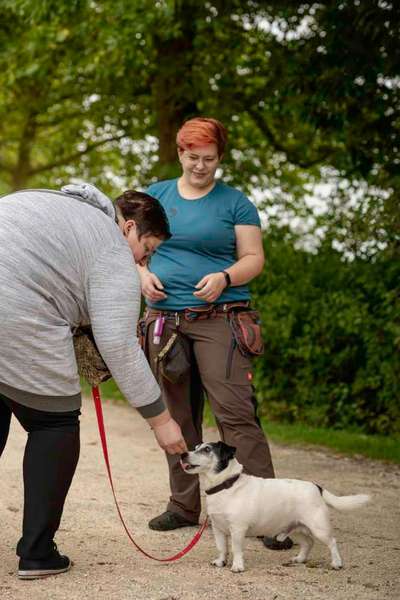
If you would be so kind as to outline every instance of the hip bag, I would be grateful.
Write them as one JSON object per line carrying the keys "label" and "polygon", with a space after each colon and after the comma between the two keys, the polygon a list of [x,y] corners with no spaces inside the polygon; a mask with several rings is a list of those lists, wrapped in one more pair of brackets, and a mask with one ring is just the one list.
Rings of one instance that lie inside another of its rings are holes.
{"label": "hip bag", "polygon": [[166,380],[173,384],[179,383],[183,381],[190,371],[189,350],[188,345],[185,339],[177,333],[173,333],[169,338],[167,342],[156,356],[154,360],[156,368]]}
{"label": "hip bag", "polygon": [[73,331],[73,342],[76,360],[78,368],[78,372],[80,376],[85,378],[91,386],[96,386],[112,377],[110,372],[99,352],[95,342],[91,326],[80,326]]}
{"label": "hip bag", "polygon": [[157,377],[160,375],[169,382],[173,384],[182,382],[188,374],[190,370],[190,350],[188,341],[177,331],[171,334],[165,342],[165,334],[162,338],[163,344],[160,350],[154,358],[152,363],[149,350],[149,343],[148,338],[150,325],[155,323],[155,319],[148,320],[149,314],[146,312],[142,318],[138,321],[137,333],[140,345],[149,363],[154,370]]}
{"label": "hip bag", "polygon": [[247,357],[263,355],[264,349],[264,345],[261,332],[261,321],[258,311],[250,309],[242,309],[238,311],[233,310],[228,313],[228,317],[234,340],[240,352]]}
{"label": "hip bag", "polygon": [[232,308],[227,315],[232,334],[232,338],[227,357],[226,370],[226,379],[230,378],[234,353],[236,347],[243,356],[249,358],[262,355],[264,351],[264,345],[262,337],[260,316],[258,312],[249,308]]}

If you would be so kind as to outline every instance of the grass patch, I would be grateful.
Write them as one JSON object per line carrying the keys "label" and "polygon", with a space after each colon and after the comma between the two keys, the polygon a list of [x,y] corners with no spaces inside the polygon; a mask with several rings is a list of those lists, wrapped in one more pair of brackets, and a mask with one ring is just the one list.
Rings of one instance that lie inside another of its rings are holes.
{"label": "grass patch", "polygon": [[377,435],[370,435],[354,432],[317,428],[310,427],[302,424],[287,424],[262,421],[263,427],[269,437],[274,441],[290,444],[308,444],[326,447],[347,455],[361,455],[373,459],[383,460],[400,463],[400,439],[396,438]]}
{"label": "grass patch", "polygon": [[[346,455],[361,455],[373,459],[389,461],[400,464],[400,438],[389,437],[377,435],[369,435],[356,432],[311,427],[303,424],[288,424],[268,421],[265,417],[261,419],[263,428],[269,439],[280,443],[296,445],[313,445],[328,448]],[[205,423],[210,426],[215,426],[215,420],[208,405],[206,405],[205,414]]]}
{"label": "grass patch", "polygon": [[[127,402],[114,380],[115,379],[111,379],[103,383],[102,383],[100,387],[101,397],[108,400],[110,399],[118,403],[125,403]],[[91,396],[91,386],[83,380],[81,380],[81,387],[82,395],[87,396]]]}
{"label": "grass patch", "polygon": [[[329,448],[346,455],[361,455],[373,459],[389,461],[400,464],[400,438],[375,435],[367,435],[362,433],[339,430],[316,428],[302,424],[288,424],[269,421],[261,418],[263,428],[269,438],[274,441],[286,444],[302,445],[306,444]],[[101,393],[103,398],[125,403],[126,401],[113,379],[101,384]],[[215,421],[208,404],[206,403],[204,419],[206,425],[215,427]],[[82,394],[91,396],[91,387],[82,381]]]}

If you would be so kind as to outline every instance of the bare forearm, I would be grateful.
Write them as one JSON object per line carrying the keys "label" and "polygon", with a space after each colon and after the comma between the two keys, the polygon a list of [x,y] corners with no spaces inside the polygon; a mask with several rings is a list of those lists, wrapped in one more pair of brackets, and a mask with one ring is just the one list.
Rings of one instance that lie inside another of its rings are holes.
{"label": "bare forearm", "polygon": [[158,426],[166,424],[171,418],[169,411],[166,409],[161,413],[156,416],[152,417],[146,419],[151,428],[158,427]]}
{"label": "bare forearm", "polygon": [[140,276],[141,280],[142,278],[142,277],[150,272],[147,266],[146,265],[142,266],[143,265],[136,264],[136,267]]}
{"label": "bare forearm", "polygon": [[258,255],[246,255],[241,258],[235,263],[225,270],[228,272],[231,278],[231,286],[236,286],[243,285],[249,282],[262,272],[264,264],[264,256]]}
{"label": "bare forearm", "polygon": [[138,265],[138,270],[140,278],[141,286],[142,293],[145,298],[151,302],[157,302],[163,300],[167,297],[164,291],[164,287],[162,283],[156,275],[149,270],[147,266],[142,266]]}

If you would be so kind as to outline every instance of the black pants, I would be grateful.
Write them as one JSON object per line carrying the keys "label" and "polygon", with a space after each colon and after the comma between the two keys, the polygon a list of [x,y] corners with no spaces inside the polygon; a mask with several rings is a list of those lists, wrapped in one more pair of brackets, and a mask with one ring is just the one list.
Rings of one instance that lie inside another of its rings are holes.
{"label": "black pants", "polygon": [[69,412],[48,412],[36,410],[17,403],[0,394],[0,457],[6,445],[12,413],[28,433],[23,462],[24,499],[23,532],[17,546],[17,555],[26,559],[37,559],[46,558],[53,550],[53,538],[59,527],[65,500],[78,462],[80,446],[79,431],[79,421],[80,409]]}

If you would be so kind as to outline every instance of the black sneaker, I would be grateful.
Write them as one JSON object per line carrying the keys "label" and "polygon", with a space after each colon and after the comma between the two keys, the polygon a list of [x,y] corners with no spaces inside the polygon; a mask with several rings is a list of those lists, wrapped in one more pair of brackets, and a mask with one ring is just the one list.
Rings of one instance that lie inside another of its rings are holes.
{"label": "black sneaker", "polygon": [[20,558],[18,573],[18,578],[28,580],[41,578],[62,573],[69,570],[73,564],[67,556],[60,555],[56,547],[51,554],[46,559],[34,560]]}
{"label": "black sneaker", "polygon": [[188,520],[182,516],[175,512],[167,511],[149,521],[148,525],[150,529],[160,531],[167,531],[174,530],[178,528],[193,526],[195,526],[199,524]]}
{"label": "black sneaker", "polygon": [[287,550],[292,548],[293,544],[293,543],[292,539],[288,537],[286,538],[282,541],[278,541],[276,537],[271,538],[271,537],[264,536],[262,539],[263,543],[265,547],[271,550]]}

